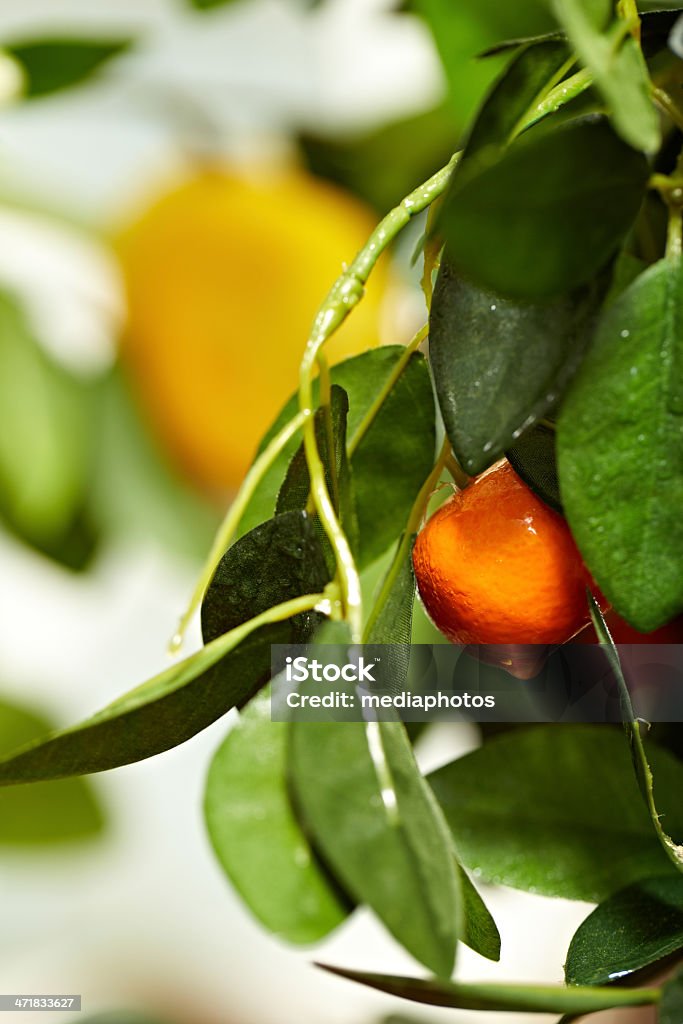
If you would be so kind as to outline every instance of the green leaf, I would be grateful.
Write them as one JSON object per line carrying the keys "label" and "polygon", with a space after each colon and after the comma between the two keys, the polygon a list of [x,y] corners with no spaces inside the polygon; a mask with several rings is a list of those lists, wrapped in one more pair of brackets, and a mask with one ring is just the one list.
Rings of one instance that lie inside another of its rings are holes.
{"label": "green leaf", "polygon": [[[323,464],[327,486],[340,521],[353,550],[358,547],[358,530],[350,468],[346,450],[347,421],[349,404],[346,392],[337,385],[332,385],[329,407],[318,409],[315,414],[315,425],[317,445]],[[276,507],[276,513],[307,509],[310,493],[310,477],[303,442],[293,457],[278,495]],[[321,541],[327,548],[327,542],[321,527]],[[330,550],[329,564],[334,567],[334,558]]]}
{"label": "green leaf", "polygon": [[93,410],[92,395],[88,385],[72,377],[45,354],[34,338],[22,309],[12,296],[0,292],[0,517],[20,537],[43,552],[80,567],[93,549],[92,537],[81,531],[93,454],[91,447]]}
{"label": "green leaf", "polygon": [[683,468],[683,273],[680,264],[662,260],[639,277],[604,313],[591,348],[564,401],[558,423],[557,450],[561,494],[569,523],[583,556],[602,591],[619,615],[642,633],[660,627],[683,609]]}
{"label": "green leaf", "polygon": [[507,146],[532,118],[539,101],[558,80],[568,60],[569,52],[565,42],[557,39],[545,39],[528,44],[516,53],[494,85],[483,103],[467,139],[461,159],[456,167],[449,188],[449,193],[454,193],[467,181],[499,160]]}
{"label": "green leaf", "polygon": [[603,119],[571,120],[552,130],[544,123],[520,136],[498,161],[452,192],[443,207],[440,224],[453,263],[461,274],[493,292],[524,300],[533,300],[567,293],[593,279],[619,246],[638,212],[649,172],[647,160],[624,143]]}
{"label": "green leaf", "polygon": [[663,959],[683,948],[683,878],[671,875],[644,880],[618,892],[602,903],[584,920],[571,940],[565,967],[567,984],[602,985],[623,977]]}
{"label": "green leaf", "polygon": [[270,644],[305,643],[318,619],[311,611],[279,623],[260,623],[255,630],[246,623],[270,607],[303,595],[321,591],[329,576],[311,522],[305,514],[293,512],[262,525],[231,547],[220,563],[203,606],[203,629],[207,645],[185,660],[175,664],[118,699],[79,726],[50,737],[0,762],[0,786],[103,771],[147,758],[188,740],[235,706],[243,706],[270,676]]}
{"label": "green leaf", "polygon": [[[597,87],[608,102],[615,127],[624,140],[635,148],[650,153],[656,152],[661,142],[659,119],[651,98],[651,84],[646,63],[639,45],[630,33],[619,39],[620,33],[628,32],[622,20],[610,21],[611,5],[600,2],[600,10],[596,19],[589,0],[552,0],[552,7],[561,25],[565,28],[579,58],[590,71]],[[605,21],[603,7],[607,9],[607,25]]]}
{"label": "green leaf", "polygon": [[496,961],[500,960],[501,941],[499,932],[495,922],[478,891],[465,871],[459,865],[460,883],[464,912],[464,929],[460,939],[474,951],[491,960]]}
{"label": "green leaf", "polygon": [[446,431],[458,460],[467,473],[475,476],[498,460],[526,428],[543,416],[555,403],[578,366],[589,341],[601,289],[588,287],[544,305],[509,300],[471,283],[458,274],[447,257],[442,262],[436,284],[430,315],[430,358],[437,395]]}
{"label": "green leaf", "polygon": [[515,471],[534,492],[542,500],[561,514],[563,510],[560,494],[555,454],[555,428],[544,424],[536,424],[532,429],[525,432],[513,446],[506,451],[506,456]]}
{"label": "green leaf", "polygon": [[[388,548],[402,532],[417,492],[432,467],[435,443],[435,417],[431,383],[425,358],[417,353],[412,356],[371,425],[353,452],[350,461],[355,493],[357,521],[360,533],[358,560],[361,567],[368,565]],[[405,354],[402,346],[388,346],[375,349],[331,367],[331,381],[346,390],[349,400],[347,432],[350,445],[355,445],[360,426],[382,388],[390,380],[398,362]],[[240,525],[240,533],[270,517],[275,509],[276,497],[298,444],[295,438],[275,462],[257,489]],[[295,395],[286,405],[262,441],[260,449],[296,414],[297,400]],[[317,383],[314,389],[314,401],[318,400]]]}
{"label": "green leaf", "polygon": [[109,40],[73,38],[44,38],[43,39],[5,44],[3,49],[22,66],[26,79],[25,94],[26,98],[37,98],[76,85],[87,79],[105,64],[128,49],[131,44],[131,39],[117,39]]}
{"label": "green leaf", "polygon": [[430,790],[418,770],[403,727],[399,722],[354,722],[306,723],[296,722],[291,725],[289,766],[295,799],[303,821],[325,859],[354,899],[370,906],[393,935],[415,957],[439,975],[449,976],[453,967],[460,913],[458,875],[445,822]]}
{"label": "green leaf", "polygon": [[250,702],[214,756],[208,776],[204,807],[207,824],[214,850],[227,876],[258,920],[271,932],[292,943],[312,943],[322,938],[344,920],[347,910],[317,861],[315,855],[292,810],[285,778],[287,725],[270,721],[270,695],[264,691]]}
{"label": "green leaf", "polygon": [[658,1011],[658,1024],[680,1024],[683,1013],[683,973],[679,970],[675,976],[664,984]]}
{"label": "green leaf", "polygon": [[616,1007],[646,1005],[656,1002],[659,994],[658,989],[573,988],[557,986],[503,984],[463,984],[427,979],[385,975],[351,970],[319,964],[324,969],[341,977],[358,982],[383,992],[420,1003],[438,1006],[472,1010],[533,1012],[540,1013],[563,1013],[579,1015]]}
{"label": "green leaf", "polygon": [[366,642],[374,644],[410,644],[413,610],[416,587],[412,565],[411,552],[415,537],[414,535],[404,535],[378,593],[366,631]]}
{"label": "green leaf", "polygon": [[632,704],[630,694],[622,669],[619,653],[610,634],[600,608],[593,596],[589,594],[589,606],[594,629],[616,679],[619,691],[622,716],[626,735],[629,742],[633,766],[642,797],[649,812],[654,830],[663,848],[671,861],[679,871],[683,871],[683,847],[675,843],[663,828],[661,822],[662,815],[657,810],[654,797],[654,777],[646,754],[641,732],[641,722],[636,718]]}
{"label": "green leaf", "polygon": [[[89,782],[78,779],[44,783],[0,792],[0,846],[52,844],[89,838],[101,832],[104,825],[103,813]],[[0,754],[5,755],[49,731],[50,725],[43,717],[7,701],[0,700]]]}
{"label": "green leaf", "polygon": [[[473,753],[438,770],[428,777],[453,833],[457,852],[464,865],[485,879],[550,896],[596,901],[641,878],[674,871],[655,835],[632,772],[627,749],[619,732],[604,726],[566,726],[552,725],[516,731],[496,737]],[[672,828],[683,827],[683,810],[677,797],[683,785],[683,766],[665,751],[652,746],[652,761],[664,803],[670,805]]]}

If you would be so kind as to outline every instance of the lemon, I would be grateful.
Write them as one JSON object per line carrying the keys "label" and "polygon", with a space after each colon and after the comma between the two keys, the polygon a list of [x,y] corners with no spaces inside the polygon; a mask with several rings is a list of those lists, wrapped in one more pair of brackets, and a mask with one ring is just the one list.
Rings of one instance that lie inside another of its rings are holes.
{"label": "lemon", "polygon": [[[298,368],[312,320],[330,285],[366,240],[375,223],[374,215],[351,195],[298,169],[263,179],[245,177],[222,169],[202,169],[158,198],[119,235],[116,243],[127,293],[128,317],[121,355],[152,427],[179,468],[205,491],[220,495],[237,488],[269,423],[297,384]],[[380,264],[361,303],[330,342],[326,353],[332,363],[378,344],[380,307],[387,275]]]}

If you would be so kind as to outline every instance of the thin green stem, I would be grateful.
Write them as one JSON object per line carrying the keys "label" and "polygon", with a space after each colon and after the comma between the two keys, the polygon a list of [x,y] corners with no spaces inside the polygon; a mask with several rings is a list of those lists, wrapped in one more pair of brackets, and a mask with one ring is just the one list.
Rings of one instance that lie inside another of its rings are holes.
{"label": "thin green stem", "polygon": [[641,22],[636,0],[618,0],[617,8],[617,12],[619,16],[624,22],[627,27],[630,34],[632,34],[638,44],[640,45],[641,27]]}
{"label": "thin green stem", "polygon": [[456,486],[460,489],[464,489],[469,483],[471,478],[462,468],[462,467],[451,451],[445,463],[446,468],[452,477]]}
{"label": "thin green stem", "polygon": [[588,69],[583,68],[567,79],[558,83],[538,102],[523,127],[526,128],[535,123],[544,117],[555,112],[568,102],[578,96],[591,86],[593,82],[592,74]]}
{"label": "thin green stem", "polygon": [[445,438],[434,466],[423,484],[411,509],[404,531],[378,595],[364,631],[364,641],[368,642],[377,619],[394,586],[397,577],[410,551],[413,537],[419,528],[430,498],[447,463],[451,452],[449,440]]}
{"label": "thin green stem", "polygon": [[667,231],[666,252],[667,258],[672,261],[681,261],[683,254],[683,225],[681,204],[671,204],[669,207],[669,214]]}
{"label": "thin green stem", "polygon": [[677,105],[669,94],[663,89],[657,86],[653,86],[652,91],[652,97],[655,102],[660,108],[670,118],[673,123],[679,130],[683,131],[683,112],[680,111]]}
{"label": "thin green stem", "polygon": [[295,415],[270,442],[261,454],[251,466],[235,499],[217,532],[208,556],[203,566],[186,610],[180,619],[177,631],[171,640],[170,649],[171,653],[176,653],[180,650],[189,624],[200,604],[221,558],[232,540],[241,519],[258,485],[266,472],[291,439],[303,427],[310,415],[308,411],[302,410]]}
{"label": "thin green stem", "polygon": [[362,602],[359,575],[347,538],[341,527],[326,485],[323,466],[317,447],[313,417],[313,372],[320,349],[363,296],[365,282],[383,251],[414,216],[421,212],[444,192],[457,159],[457,154],[448,164],[408,196],[380,222],[354,260],[333,285],[317,314],[307,344],[300,369],[299,404],[301,412],[307,414],[304,430],[304,444],[315,508],[334,551],[345,616],[349,622],[353,641],[358,642],[362,633]]}
{"label": "thin green stem", "polygon": [[361,421],[347,447],[348,457],[352,456],[375,419],[383,404],[404,371],[414,353],[428,334],[429,325],[425,323],[416,333],[408,345],[406,345],[385,383]]}

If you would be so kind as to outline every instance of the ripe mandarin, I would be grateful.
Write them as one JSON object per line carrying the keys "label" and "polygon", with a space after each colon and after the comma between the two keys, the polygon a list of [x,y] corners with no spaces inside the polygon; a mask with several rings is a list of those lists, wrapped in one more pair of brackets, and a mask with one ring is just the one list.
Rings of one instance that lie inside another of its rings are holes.
{"label": "ripe mandarin", "polygon": [[585,588],[592,583],[564,519],[534,495],[506,461],[485,473],[439,508],[418,535],[412,556],[420,597],[435,624],[453,643],[464,644],[511,645],[551,645],[566,642],[590,619]]}

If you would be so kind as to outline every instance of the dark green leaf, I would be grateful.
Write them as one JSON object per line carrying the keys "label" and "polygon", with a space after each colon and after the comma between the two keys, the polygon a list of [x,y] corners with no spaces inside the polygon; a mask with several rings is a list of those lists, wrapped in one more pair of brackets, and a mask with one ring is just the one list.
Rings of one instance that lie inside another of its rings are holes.
{"label": "dark green leaf", "polygon": [[368,904],[400,943],[434,972],[448,977],[453,968],[459,919],[459,881],[448,833],[436,802],[418,770],[402,725],[397,722],[350,722],[310,723],[294,722],[290,731],[290,775],[297,805],[305,825],[329,865],[355,900]]}
{"label": "dark green leaf", "polygon": [[[208,643],[249,619],[266,611],[274,605],[307,593],[321,592],[329,579],[310,519],[304,512],[291,511],[277,516],[256,528],[230,547],[219,563],[202,603],[201,616],[203,640]],[[291,643],[305,643],[311,636],[319,621],[318,613],[308,612],[293,619],[288,630],[293,633]]]}
{"label": "dark green leaf", "polygon": [[[487,880],[552,896],[597,901],[636,880],[674,870],[657,840],[634,778],[627,749],[619,732],[604,726],[552,726],[516,731],[493,738],[487,745],[431,774],[430,781],[453,832],[456,848],[463,863]],[[683,828],[683,812],[677,795],[683,786],[683,766],[666,752],[653,746],[651,756],[660,794],[669,811],[671,828]]]}
{"label": "dark green leaf", "polygon": [[516,472],[541,500],[562,514],[563,510],[560,496],[555,455],[555,428],[542,424],[538,424],[530,430],[525,432],[515,444],[506,451],[506,456]]}
{"label": "dark green leaf", "polygon": [[[345,391],[337,385],[332,385],[330,406],[316,410],[315,425],[317,445],[323,464],[327,486],[340,521],[353,550],[358,547],[358,530],[350,469],[346,449],[348,397]],[[310,479],[303,442],[293,457],[278,495],[276,513],[307,509],[310,493]],[[321,528],[321,541],[327,545]]]}
{"label": "dark green leaf", "polygon": [[679,1024],[683,1016],[683,973],[679,970],[677,974],[663,986],[662,995],[658,1011],[658,1024]]}
{"label": "dark green leaf", "polygon": [[621,990],[613,988],[579,988],[555,986],[503,984],[462,984],[436,980],[385,975],[350,970],[318,964],[327,971],[386,993],[429,1005],[473,1010],[584,1014],[614,1007],[645,1005],[656,1002],[658,989],[643,989]]}
{"label": "dark green leaf", "polygon": [[580,926],[571,941],[565,967],[567,984],[601,985],[622,977],[665,958],[683,948],[683,878],[674,874],[642,881],[616,893],[594,910]]}
{"label": "dark green leaf", "polygon": [[365,633],[365,642],[377,644],[409,644],[411,639],[412,619],[416,588],[411,556],[415,535],[406,535],[402,538],[375,599]]}
{"label": "dark green leaf", "polygon": [[487,96],[468,136],[462,156],[452,177],[449,192],[454,193],[465,183],[486,167],[495,164],[507,146],[532,118],[538,102],[557,81],[568,59],[569,51],[563,40],[547,39],[526,46],[514,56]]}
{"label": "dark green leaf", "polygon": [[642,633],[655,629],[683,610],[683,442],[683,273],[679,264],[662,261],[643,274],[605,311],[589,353],[567,394],[558,422],[557,449],[561,494],[570,526],[585,560],[606,598],[623,618]]}
{"label": "dark green leaf", "polygon": [[459,868],[461,889],[464,912],[464,929],[461,940],[472,949],[488,959],[495,961],[500,959],[501,940],[496,924],[481,896],[463,869]]}
{"label": "dark green leaf", "polygon": [[590,71],[597,86],[609,104],[612,120],[617,130],[627,143],[648,153],[656,152],[661,142],[659,119],[651,98],[651,84],[646,63],[639,45],[629,32],[618,44],[614,34],[624,30],[623,22],[611,22],[611,4],[598,0],[598,10],[593,10],[587,0],[552,0],[552,6],[559,21],[566,31],[579,58]]}
{"label": "dark green leaf", "polygon": [[128,49],[131,44],[131,39],[97,40],[66,38],[49,38],[38,40],[5,44],[3,49],[22,66],[26,79],[25,95],[30,98],[43,96],[75,85],[88,78],[106,63]]}
{"label": "dark green leaf", "polygon": [[85,561],[92,548],[92,538],[79,532],[83,517],[93,453],[91,448],[93,395],[87,385],[72,377],[45,354],[34,338],[21,308],[12,297],[0,292],[0,516],[15,533],[40,550],[77,566]]}
{"label": "dark green leaf", "polygon": [[647,161],[618,138],[604,120],[573,120],[552,131],[543,125],[526,132],[512,144],[499,161],[451,193],[443,207],[440,225],[457,271],[490,290],[521,299],[532,300],[566,293],[594,278],[620,244],[638,212],[649,172]]}
{"label": "dark green leaf", "polygon": [[[432,391],[426,360],[418,353],[411,358],[380,411],[354,451],[350,460],[355,492],[357,518],[360,534],[358,560],[361,566],[368,565],[394,542],[403,530],[416,495],[432,466],[435,441],[435,421]],[[404,352],[402,346],[388,346],[372,350],[330,368],[332,381],[344,389],[349,396],[348,431],[349,444],[354,445],[361,422],[384,385],[389,380]],[[240,525],[241,532],[270,517],[275,507],[276,497],[298,443],[295,438],[275,462],[257,489]],[[286,405],[262,442],[261,449],[296,413],[297,401],[294,396]],[[314,401],[318,398],[317,384],[314,390]]]}
{"label": "dark green leaf", "polygon": [[253,913],[269,931],[293,943],[312,943],[324,937],[345,918],[347,911],[325,876],[291,808],[285,779],[287,726],[270,719],[270,695],[265,692],[251,701],[214,756],[208,776],[204,808],[209,833],[216,854],[227,876]]}
{"label": "dark green leaf", "polygon": [[[104,824],[103,815],[90,784],[80,778],[33,785],[0,792],[0,845],[35,845],[77,840],[90,837],[100,832]],[[3,700],[0,704],[0,753],[4,756],[49,731],[50,725],[44,718]]]}
{"label": "dark green leaf", "polygon": [[230,548],[219,565],[203,606],[204,639],[216,638],[214,642],[118,699],[81,725],[55,735],[0,762],[0,785],[51,779],[106,770],[147,758],[184,742],[236,706],[243,706],[270,676],[270,644],[305,643],[317,619],[313,613],[304,613],[286,621],[261,626],[244,638],[233,641],[221,635],[276,604],[306,594],[320,592],[329,578],[323,556],[308,516],[293,511],[261,525]]}
{"label": "dark green leaf", "polygon": [[580,362],[594,326],[594,315],[601,293],[597,287],[587,288],[544,305],[509,300],[475,285],[458,275],[448,258],[442,260],[430,313],[430,358],[442,417],[451,445],[465,472],[475,476],[498,460],[527,427],[543,416],[556,402]]}

